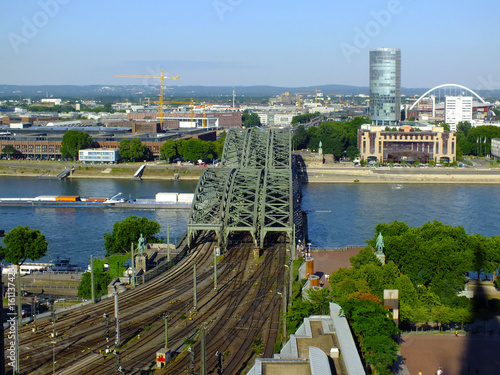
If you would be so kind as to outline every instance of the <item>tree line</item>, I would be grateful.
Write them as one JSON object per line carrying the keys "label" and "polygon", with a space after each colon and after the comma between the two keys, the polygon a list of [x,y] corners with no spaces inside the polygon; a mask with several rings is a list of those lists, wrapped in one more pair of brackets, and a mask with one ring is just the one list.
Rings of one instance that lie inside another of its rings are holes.
{"label": "tree line", "polygon": [[318,151],[320,141],[322,144],[323,153],[329,154],[333,154],[337,161],[344,156],[354,160],[359,154],[359,150],[357,144],[357,133],[362,124],[369,123],[369,120],[365,117],[357,117],[352,120],[344,122],[329,121],[325,121],[317,126],[306,128],[301,124],[296,128],[292,140],[293,148],[297,150],[308,149],[314,152]]}
{"label": "tree line", "polygon": [[491,154],[491,139],[496,138],[500,138],[500,128],[496,126],[490,125],[479,126],[473,128],[471,124],[467,122],[461,122],[457,124],[457,159],[461,160],[463,155],[468,155],[483,156]]}
{"label": "tree line", "polygon": [[[170,162],[176,158],[180,158],[187,161],[210,160],[222,157],[225,138],[225,132],[215,141],[204,141],[196,138],[174,140],[170,139],[163,143],[160,149],[160,158]],[[77,161],[80,150],[96,147],[97,145],[89,134],[83,131],[69,130],[64,134],[61,144],[61,157]],[[138,138],[128,138],[120,140],[119,151],[120,157],[124,160],[133,162],[153,159],[153,155],[149,148]]]}

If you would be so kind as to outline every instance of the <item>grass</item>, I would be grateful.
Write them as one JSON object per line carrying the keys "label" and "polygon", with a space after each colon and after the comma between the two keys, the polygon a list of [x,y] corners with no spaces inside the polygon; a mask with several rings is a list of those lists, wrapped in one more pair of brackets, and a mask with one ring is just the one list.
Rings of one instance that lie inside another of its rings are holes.
{"label": "grass", "polygon": [[105,263],[109,264],[109,272],[112,278],[122,277],[125,270],[124,263],[130,258],[130,254],[115,254],[111,256],[102,260],[100,259],[94,259],[94,265],[95,269],[103,269]]}

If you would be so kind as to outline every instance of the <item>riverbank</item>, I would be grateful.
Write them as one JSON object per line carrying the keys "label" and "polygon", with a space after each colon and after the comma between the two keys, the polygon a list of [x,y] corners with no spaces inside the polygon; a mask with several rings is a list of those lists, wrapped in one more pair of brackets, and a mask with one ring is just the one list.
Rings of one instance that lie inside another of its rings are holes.
{"label": "riverbank", "polygon": [[432,167],[355,167],[348,165],[342,165],[342,162],[332,165],[308,167],[307,170],[308,181],[312,183],[316,182],[321,183],[370,183],[393,184],[421,183],[432,184],[500,184],[500,169],[496,168]]}
{"label": "riverbank", "polygon": [[[399,167],[355,167],[350,163],[330,163],[326,164],[306,163],[308,183],[365,183],[398,184],[417,183],[436,184],[500,184],[500,168],[476,167]],[[74,170],[69,178],[104,179],[132,179],[134,174],[143,163],[127,163],[114,165],[86,164],[75,162],[35,161],[2,161],[0,163],[0,176],[20,176],[44,178],[54,178],[65,169]],[[163,162],[148,162],[142,177],[145,180],[198,180],[206,167],[202,167],[187,165],[167,164]]]}
{"label": "riverbank", "polygon": [[43,178],[57,178],[57,174],[67,169],[72,170],[72,174],[67,178],[112,179],[132,179],[134,175],[141,165],[146,164],[142,179],[161,180],[198,180],[205,168],[188,165],[167,164],[163,162],[133,163],[127,163],[111,165],[107,164],[84,164],[77,162],[41,161],[8,161],[2,160],[0,163],[0,176],[32,177]]}

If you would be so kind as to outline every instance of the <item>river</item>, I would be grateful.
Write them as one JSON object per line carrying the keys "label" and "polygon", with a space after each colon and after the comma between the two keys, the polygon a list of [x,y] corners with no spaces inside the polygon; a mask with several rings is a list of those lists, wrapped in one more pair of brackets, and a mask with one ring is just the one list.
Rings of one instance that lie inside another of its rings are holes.
{"label": "river", "polygon": [[[303,185],[302,209],[308,212],[309,238],[313,248],[328,248],[363,244],[375,234],[374,227],[380,222],[404,221],[411,226],[419,226],[428,221],[437,220],[445,224],[464,226],[468,234],[477,233],[488,236],[499,236],[500,208],[500,189],[495,185],[410,184],[399,187],[389,184],[331,184],[316,183]],[[91,254],[104,257],[104,232],[112,232],[113,224],[131,215],[144,216],[159,223],[161,227],[160,236],[166,238],[166,228],[169,223],[171,242],[177,241],[186,230],[189,210],[183,209],[144,210],[118,209],[32,208],[0,207],[0,229],[9,230],[20,225],[29,225],[31,229],[38,229],[48,238],[50,259],[64,255],[71,258],[72,263],[87,265]],[[0,197],[34,197],[40,195],[79,195],[83,197],[110,197],[121,191],[126,198],[153,199],[157,192],[193,193],[198,181],[181,181],[98,179],[43,180],[34,178],[2,176],[0,180]]]}

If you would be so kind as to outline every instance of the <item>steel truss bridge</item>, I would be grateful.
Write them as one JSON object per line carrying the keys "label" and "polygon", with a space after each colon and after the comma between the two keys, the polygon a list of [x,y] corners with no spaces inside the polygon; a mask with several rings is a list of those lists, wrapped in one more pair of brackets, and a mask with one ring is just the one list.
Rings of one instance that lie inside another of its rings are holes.
{"label": "steel truss bridge", "polygon": [[291,142],[291,133],[289,129],[266,130],[254,129],[231,129],[227,134],[220,168],[206,169],[200,178],[195,193],[188,223],[188,243],[190,244],[199,231],[214,231],[219,244],[227,246],[229,237],[235,232],[247,232],[253,237],[254,245],[263,249],[266,235],[271,232],[286,232],[291,243],[295,242],[294,222],[300,221],[300,206],[297,192],[299,184],[292,167]]}

